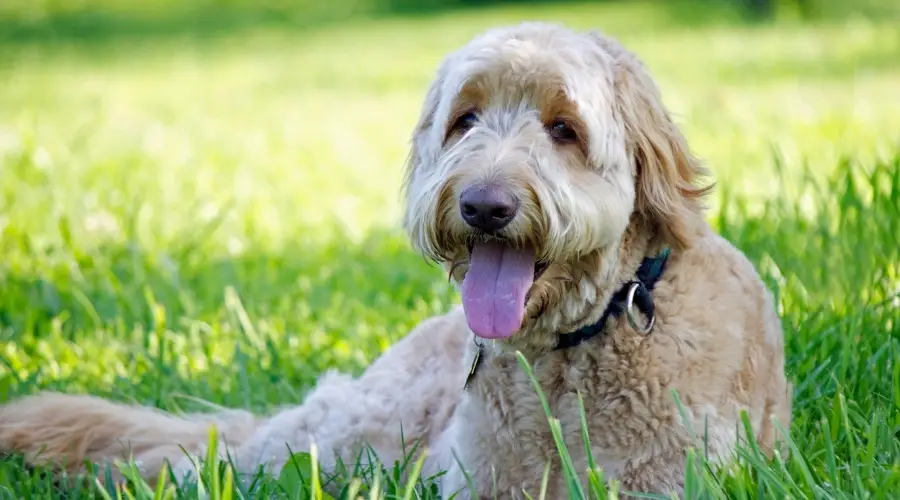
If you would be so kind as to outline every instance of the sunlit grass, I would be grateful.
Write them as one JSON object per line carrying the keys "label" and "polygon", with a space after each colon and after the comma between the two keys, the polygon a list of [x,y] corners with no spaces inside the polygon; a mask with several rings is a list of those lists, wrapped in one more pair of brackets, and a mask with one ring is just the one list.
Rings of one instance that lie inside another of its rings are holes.
{"label": "sunlit grass", "polygon": [[[732,474],[689,472],[704,496],[738,498],[765,496],[894,498],[900,490],[900,324],[900,180],[900,30],[894,21],[841,20],[815,24],[784,23],[751,27],[705,19],[695,25],[679,25],[657,4],[637,2],[486,10],[419,18],[358,22],[303,33],[268,26],[227,37],[131,38],[92,44],[25,43],[0,47],[0,400],[46,388],[95,393],[176,410],[196,408],[190,397],[262,411],[299,400],[322,371],[333,367],[356,373],[420,320],[458,300],[442,273],[411,253],[397,228],[399,182],[409,135],[427,86],[441,57],[487,26],[524,19],[559,19],[579,28],[598,27],[618,36],[646,60],[698,153],[707,159],[719,183],[708,217],[715,227],[750,255],[778,296],[788,339],[788,367],[796,396],[794,436],[798,450],[784,466],[763,463],[750,450]],[[9,460],[0,467],[0,490],[47,499],[52,484]],[[366,495],[406,494],[406,486],[390,466],[383,476],[374,472],[358,485]],[[237,484],[245,496],[268,497],[290,479],[262,478],[255,485]],[[89,488],[70,491],[76,497],[96,494]]]}

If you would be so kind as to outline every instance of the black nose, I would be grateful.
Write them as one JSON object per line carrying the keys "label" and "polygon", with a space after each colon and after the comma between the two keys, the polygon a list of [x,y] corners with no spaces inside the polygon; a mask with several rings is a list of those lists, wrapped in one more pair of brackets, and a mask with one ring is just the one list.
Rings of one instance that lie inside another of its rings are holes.
{"label": "black nose", "polygon": [[460,209],[463,220],[473,228],[487,232],[497,231],[507,226],[515,217],[518,207],[518,201],[512,193],[496,185],[490,184],[488,185],[474,185],[467,188],[460,194]]}

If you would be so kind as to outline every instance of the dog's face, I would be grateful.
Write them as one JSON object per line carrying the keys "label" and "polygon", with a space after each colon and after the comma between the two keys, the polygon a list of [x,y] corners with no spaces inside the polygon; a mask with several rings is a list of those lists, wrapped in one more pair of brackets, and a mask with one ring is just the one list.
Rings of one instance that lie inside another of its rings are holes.
{"label": "dog's face", "polygon": [[472,331],[483,338],[502,339],[517,333],[528,319],[564,297],[566,284],[573,286],[572,273],[589,257],[617,247],[628,227],[638,220],[653,228],[673,246],[687,244],[685,218],[698,191],[690,184],[699,169],[661,104],[658,92],[638,61],[615,42],[596,34],[577,34],[555,25],[527,24],[485,33],[446,59],[429,91],[414,137],[405,183],[405,226],[417,251],[445,265],[462,289],[463,305]]}

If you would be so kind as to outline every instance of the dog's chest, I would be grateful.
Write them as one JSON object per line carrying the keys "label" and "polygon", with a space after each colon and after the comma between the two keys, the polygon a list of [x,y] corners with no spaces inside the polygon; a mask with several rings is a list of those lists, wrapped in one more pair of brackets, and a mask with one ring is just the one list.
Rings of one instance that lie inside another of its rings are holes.
{"label": "dog's chest", "polygon": [[[634,370],[635,359],[608,359],[613,365],[601,366],[596,362],[583,359],[575,362],[552,355],[533,364],[534,376],[544,396],[552,418],[558,419],[566,450],[578,471],[584,471],[588,464],[583,429],[587,428],[592,456],[608,477],[616,477],[630,454],[643,447],[664,415],[653,415],[651,400],[660,390],[658,381],[647,380]],[[547,463],[551,465],[552,484],[561,484],[560,451],[552,433],[545,408],[532,380],[527,375],[513,355],[487,355],[482,359],[470,382],[460,409],[463,431],[459,436],[474,479],[506,488],[536,490]]]}

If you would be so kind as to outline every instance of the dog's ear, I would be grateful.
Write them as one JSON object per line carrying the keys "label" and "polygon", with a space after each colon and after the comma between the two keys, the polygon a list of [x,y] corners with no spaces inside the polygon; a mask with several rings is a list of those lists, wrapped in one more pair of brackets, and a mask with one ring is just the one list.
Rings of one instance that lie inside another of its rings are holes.
{"label": "dog's ear", "polygon": [[616,42],[597,33],[592,34],[613,60],[616,112],[624,124],[627,148],[636,168],[636,209],[643,218],[656,226],[668,244],[677,248],[686,248],[691,242],[691,227],[702,212],[701,199],[713,188],[713,184],[701,185],[701,178],[709,173],[691,151],[685,137],[663,104],[659,89],[639,59]]}
{"label": "dog's ear", "polygon": [[414,247],[426,253],[428,239],[425,236],[425,232],[433,229],[430,225],[422,224],[423,214],[431,204],[422,205],[424,195],[416,189],[417,180],[424,175],[423,171],[439,154],[440,145],[434,125],[441,97],[441,88],[447,72],[447,64],[445,60],[438,69],[435,77],[427,89],[421,108],[420,115],[412,131],[408,153],[405,163],[400,192],[403,199],[403,209],[402,222],[404,230],[411,236]]}
{"label": "dog's ear", "polygon": [[420,115],[413,129],[410,141],[410,148],[406,163],[406,177],[412,175],[413,171],[421,160],[421,155],[427,155],[428,151],[432,146],[428,143],[429,139],[428,136],[434,122],[439,102],[440,91],[440,87],[443,77],[444,69],[442,66],[438,72],[434,81],[429,85],[423,102],[421,108]]}

